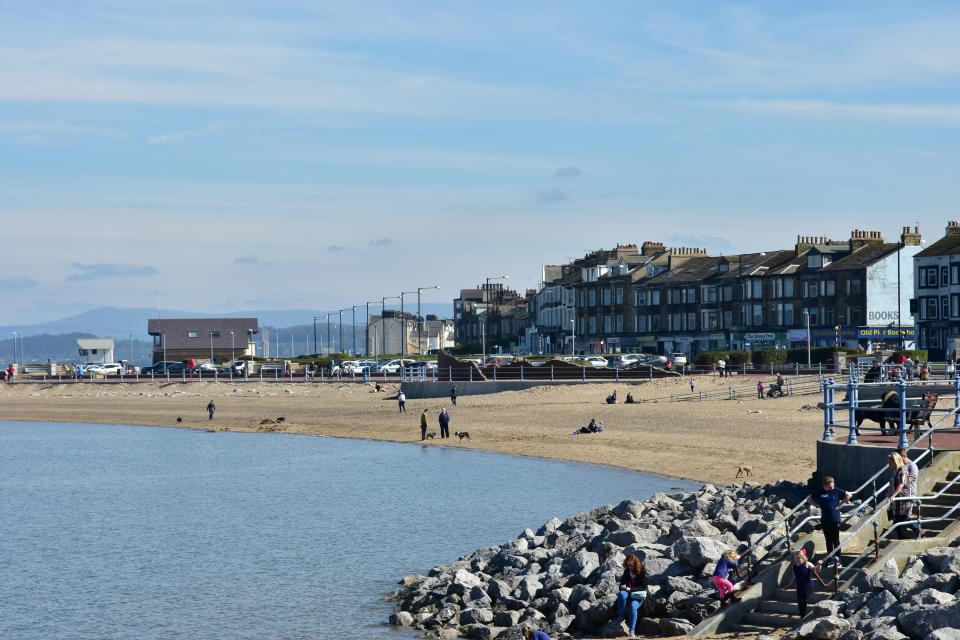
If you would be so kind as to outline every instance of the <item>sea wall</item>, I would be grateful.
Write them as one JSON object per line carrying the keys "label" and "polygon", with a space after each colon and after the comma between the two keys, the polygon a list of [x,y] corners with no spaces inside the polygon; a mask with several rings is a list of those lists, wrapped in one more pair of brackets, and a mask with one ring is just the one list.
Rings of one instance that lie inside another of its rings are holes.
{"label": "sea wall", "polygon": [[505,381],[489,381],[464,382],[460,381],[453,383],[440,381],[402,382],[400,386],[408,399],[420,399],[449,397],[451,386],[456,386],[458,396],[463,396],[491,394],[507,391],[518,391],[535,387],[576,384],[594,384],[610,386],[611,382],[601,383],[590,383],[562,381],[521,381],[517,380]]}

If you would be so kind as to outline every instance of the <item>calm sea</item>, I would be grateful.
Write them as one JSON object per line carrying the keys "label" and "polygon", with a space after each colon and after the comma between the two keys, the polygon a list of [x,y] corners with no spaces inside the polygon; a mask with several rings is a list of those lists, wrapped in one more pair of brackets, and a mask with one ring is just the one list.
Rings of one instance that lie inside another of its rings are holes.
{"label": "calm sea", "polygon": [[555,515],[561,518],[629,497],[644,498],[659,490],[694,488],[689,482],[595,466],[414,445],[267,434],[208,433],[176,429],[93,425],[0,422],[0,639],[321,639],[414,638],[414,632],[384,626],[391,608],[379,599],[401,576],[454,560],[476,548],[505,541]]}

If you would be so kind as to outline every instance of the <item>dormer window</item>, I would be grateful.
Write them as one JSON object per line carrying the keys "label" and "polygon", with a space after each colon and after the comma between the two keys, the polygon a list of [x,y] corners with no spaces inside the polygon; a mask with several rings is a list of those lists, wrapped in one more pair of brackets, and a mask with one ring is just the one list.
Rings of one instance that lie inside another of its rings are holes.
{"label": "dormer window", "polygon": [[807,268],[820,268],[825,265],[823,265],[823,256],[820,254],[816,254],[807,256]]}

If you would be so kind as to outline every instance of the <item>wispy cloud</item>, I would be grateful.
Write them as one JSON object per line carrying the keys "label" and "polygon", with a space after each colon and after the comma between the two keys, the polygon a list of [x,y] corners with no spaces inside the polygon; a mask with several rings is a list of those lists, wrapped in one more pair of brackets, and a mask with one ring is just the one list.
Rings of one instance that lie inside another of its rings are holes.
{"label": "wispy cloud", "polygon": [[558,188],[549,188],[547,189],[540,189],[535,192],[534,197],[539,204],[546,205],[559,204],[567,201],[569,197],[566,192]]}
{"label": "wispy cloud", "polygon": [[260,262],[256,257],[250,256],[240,256],[233,260],[234,264],[245,266],[251,266],[256,265]]}
{"label": "wispy cloud", "polygon": [[65,279],[69,282],[91,281],[108,278],[136,277],[154,275],[160,272],[153,266],[139,266],[127,264],[109,264],[105,263],[85,264],[74,262],[70,266],[78,271]]}
{"label": "wispy cloud", "polygon": [[40,283],[37,281],[31,278],[23,276],[7,278],[0,278],[0,291],[10,291],[32,289],[38,287]]}
{"label": "wispy cloud", "polygon": [[852,103],[844,103],[814,100],[740,100],[731,102],[711,103],[715,106],[724,106],[728,108],[755,113],[797,117],[818,118],[864,118],[905,121],[936,125],[960,125],[960,105],[884,104]]}
{"label": "wispy cloud", "polygon": [[204,127],[163,134],[152,137],[147,140],[149,144],[157,145],[183,142],[189,139],[204,135],[208,135],[222,130],[227,126],[226,122],[218,121]]}
{"label": "wispy cloud", "polygon": [[553,174],[556,179],[576,179],[583,176],[583,171],[579,168],[575,166],[564,166],[556,169]]}
{"label": "wispy cloud", "polygon": [[347,248],[347,246],[334,244],[327,247],[327,251],[331,253],[336,253],[345,251]]}
{"label": "wispy cloud", "polygon": [[381,238],[379,239],[372,240],[368,243],[372,246],[377,247],[386,247],[392,245],[392,240],[388,238]]}

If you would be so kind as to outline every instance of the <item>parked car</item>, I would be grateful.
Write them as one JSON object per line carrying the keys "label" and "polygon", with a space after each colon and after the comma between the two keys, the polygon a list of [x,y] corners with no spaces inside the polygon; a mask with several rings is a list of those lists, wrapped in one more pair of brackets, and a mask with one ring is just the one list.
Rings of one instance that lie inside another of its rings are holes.
{"label": "parked car", "polygon": [[387,374],[397,374],[400,368],[408,365],[414,362],[412,359],[394,359],[384,364],[379,368],[379,372]]}
{"label": "parked car", "polygon": [[229,366],[232,368],[234,375],[244,375],[249,369],[250,361],[246,360],[236,360]]}
{"label": "parked car", "polygon": [[162,361],[140,369],[141,375],[151,375],[149,374],[158,375],[165,374],[170,366],[175,365],[179,365],[182,363],[171,361]]}
{"label": "parked car", "polygon": [[437,365],[436,361],[416,361],[404,366],[405,369],[423,369],[430,372],[437,370]]}
{"label": "parked car", "polygon": [[362,375],[365,369],[369,369],[367,365],[361,361],[353,360],[341,362],[339,366],[342,373],[349,375]]}
{"label": "parked car", "polygon": [[261,375],[273,377],[283,375],[285,372],[285,365],[281,363],[263,363],[259,365],[259,371]]}
{"label": "parked car", "polygon": [[514,356],[510,355],[492,355],[487,357],[484,366],[503,366],[509,364],[514,360]]}
{"label": "parked car", "polygon": [[609,366],[615,368],[623,368],[635,365],[640,363],[640,356],[637,354],[621,354],[611,358],[608,363]]}
{"label": "parked car", "polygon": [[600,356],[586,356],[579,359],[587,365],[596,368],[605,368],[609,365],[608,360]]}
{"label": "parked car", "polygon": [[681,367],[687,364],[688,360],[686,354],[680,352],[670,353],[670,360],[672,360],[674,367]]}
{"label": "parked car", "polygon": [[118,376],[124,371],[124,367],[119,363],[105,363],[100,366],[100,370],[99,372],[106,376]]}

